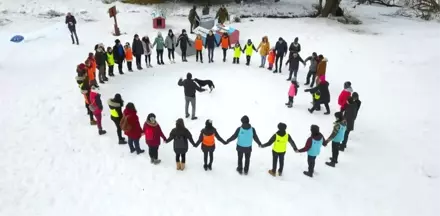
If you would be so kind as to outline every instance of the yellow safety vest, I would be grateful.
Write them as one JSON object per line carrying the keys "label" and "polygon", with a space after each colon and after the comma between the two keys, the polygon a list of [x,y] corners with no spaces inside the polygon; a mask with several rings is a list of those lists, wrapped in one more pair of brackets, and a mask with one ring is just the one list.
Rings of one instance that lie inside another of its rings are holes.
{"label": "yellow safety vest", "polygon": [[283,137],[282,135],[282,137],[277,134],[276,135],[276,139],[273,146],[273,151],[277,152],[278,153],[282,153],[286,152],[287,146],[289,136],[290,135],[286,133]]}
{"label": "yellow safety vest", "polygon": [[319,100],[320,98],[320,94],[316,93],[315,92],[313,96],[315,100]]}
{"label": "yellow safety vest", "polygon": [[246,56],[252,56],[253,50],[253,44],[246,44],[246,51],[245,49]]}
{"label": "yellow safety vest", "polygon": [[115,60],[114,59],[113,54],[111,54],[107,53],[107,60],[108,66],[113,66],[115,64]]}
{"label": "yellow safety vest", "polygon": [[119,117],[119,115],[117,111],[115,110],[117,109],[111,109],[110,112],[111,116],[117,118]]}
{"label": "yellow safety vest", "polygon": [[241,52],[242,52],[240,47],[234,47],[234,58],[240,58]]}

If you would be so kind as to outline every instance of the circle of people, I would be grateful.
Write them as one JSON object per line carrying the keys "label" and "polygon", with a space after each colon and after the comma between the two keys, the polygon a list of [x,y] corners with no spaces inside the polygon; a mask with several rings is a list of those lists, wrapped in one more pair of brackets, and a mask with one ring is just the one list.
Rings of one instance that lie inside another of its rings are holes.
{"label": "circle of people", "polygon": [[[156,165],[161,162],[158,155],[158,150],[162,140],[167,143],[173,141],[177,170],[185,170],[187,146],[191,144],[195,147],[201,146],[204,161],[203,168],[207,171],[212,169],[216,140],[226,145],[237,139],[236,148],[238,155],[236,172],[247,175],[249,171],[253,140],[257,143],[259,147],[264,148],[272,145],[273,164],[268,173],[273,176],[282,176],[284,165],[284,157],[289,143],[296,153],[307,152],[308,170],[303,172],[306,176],[313,177],[316,157],[320,154],[321,146],[327,146],[328,142],[332,142],[332,156],[326,164],[334,168],[338,162],[339,151],[345,150],[350,132],[354,130],[354,123],[361,105],[358,93],[352,91],[351,83],[346,81],[338,99],[340,110],[334,114],[336,119],[334,123],[332,132],[326,140],[321,133],[318,125],[310,125],[310,134],[303,148],[298,149],[291,135],[286,132],[287,127],[286,123],[279,123],[277,132],[265,143],[261,143],[254,127],[251,126],[249,117],[244,115],[241,119],[241,125],[230,138],[224,140],[213,125],[213,120],[206,120],[205,127],[201,130],[198,140],[194,141],[191,133],[185,126],[182,118],[177,119],[175,126],[171,131],[168,138],[163,133],[154,113],[150,113],[142,128],[140,123],[135,106],[132,102],[126,104],[123,112],[124,102],[121,95],[117,94],[107,101],[110,111],[110,117],[116,127],[119,144],[128,144],[131,153],[141,154],[145,152],[140,146],[140,137],[145,136],[151,163]],[[141,39],[136,33],[131,46],[128,42],[123,46],[119,39],[115,40],[115,45],[106,49],[103,44],[96,44],[94,53],[90,53],[84,63],[77,65],[77,73],[76,80],[85,101],[85,106],[91,125],[97,125],[99,136],[107,133],[102,127],[102,116],[103,106],[96,77],[97,70],[99,83],[104,84],[109,80],[106,73],[107,69],[109,77],[114,77],[114,67],[117,63],[119,74],[124,74],[122,65],[126,62],[128,72],[133,72],[132,63],[135,58],[137,70],[142,70],[142,56],[144,56],[146,67],[151,69],[151,55],[154,48],[156,49],[157,65],[164,65],[163,57],[164,49],[168,49],[168,56],[170,63],[175,63],[174,51],[180,45],[182,62],[187,62],[186,53],[188,46],[194,46],[196,50],[196,61],[203,63],[203,47],[208,50],[209,63],[213,63],[214,51],[215,47],[221,46],[223,53],[223,62],[226,61],[228,49],[233,49],[233,64],[239,64],[239,60],[242,53],[246,53],[246,65],[249,66],[253,52],[259,52],[261,59],[260,68],[265,68],[267,59],[268,65],[268,70],[272,70],[275,62],[273,73],[281,73],[283,58],[289,53],[286,65],[289,65],[289,76],[287,80],[291,82],[288,92],[288,101],[285,105],[291,109],[300,84],[296,80],[300,61],[306,67],[306,62],[311,61],[305,84],[311,87],[304,91],[311,93],[313,105],[309,112],[319,111],[323,104],[327,110],[324,114],[330,114],[329,104],[330,100],[329,83],[325,79],[327,60],[323,55],[317,55],[315,52],[304,60],[300,57],[301,46],[296,38],[289,48],[285,40],[280,37],[274,47],[270,47],[268,37],[264,36],[257,49],[249,38],[243,48],[238,42],[232,47],[227,33],[222,34],[221,40],[217,42],[212,31],[207,35],[204,44],[201,36],[197,35],[196,40],[191,44],[185,29],[179,37],[175,37],[171,29],[164,40],[160,31],[152,43],[147,35]],[[185,106],[186,118],[190,116],[188,112],[189,102],[192,106],[192,120],[198,119],[195,115],[195,91],[204,91],[193,78],[189,72],[185,80],[179,80],[179,86],[184,86],[186,102]],[[123,136],[122,132],[128,137],[128,143]],[[317,85],[313,88],[315,80]]]}

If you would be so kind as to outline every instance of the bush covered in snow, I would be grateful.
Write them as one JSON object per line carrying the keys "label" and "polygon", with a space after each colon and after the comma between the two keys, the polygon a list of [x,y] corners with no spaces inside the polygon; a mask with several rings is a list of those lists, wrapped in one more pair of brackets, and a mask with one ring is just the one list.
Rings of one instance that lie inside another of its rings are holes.
{"label": "bush covered in snow", "polygon": [[59,12],[51,9],[51,10],[46,11],[48,12],[40,13],[39,15],[40,17],[52,19],[50,18],[53,18],[65,16],[65,13]]}

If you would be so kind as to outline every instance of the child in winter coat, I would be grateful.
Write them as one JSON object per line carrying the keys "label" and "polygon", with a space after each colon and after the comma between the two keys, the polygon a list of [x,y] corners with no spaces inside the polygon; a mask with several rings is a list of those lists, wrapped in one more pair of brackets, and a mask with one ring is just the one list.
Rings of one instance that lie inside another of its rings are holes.
{"label": "child in winter coat", "polygon": [[240,42],[237,42],[234,47],[233,49],[234,53],[233,58],[233,64],[239,64],[239,61],[241,54],[243,51],[239,43]]}
{"label": "child in winter coat", "polygon": [[156,46],[157,56],[157,61],[158,65],[164,65],[163,59],[163,55],[165,44],[164,40],[162,36],[161,32],[158,32],[157,36],[154,41],[153,46],[153,47]]}
{"label": "child in winter coat", "polygon": [[174,151],[176,155],[176,164],[177,170],[182,170],[182,172],[185,168],[186,156],[186,154],[188,150],[188,142],[189,142],[194,146],[195,144],[193,140],[192,136],[190,132],[185,126],[183,120],[184,119],[179,118],[176,122],[176,126],[170,133],[169,137],[166,141],[166,143],[168,143],[173,140],[174,140]]}
{"label": "child in winter coat", "polygon": [[111,120],[113,121],[116,127],[117,131],[118,141],[119,139],[118,144],[127,144],[127,143],[122,135],[122,130],[120,126],[122,117],[123,117],[122,108],[124,105],[124,101],[119,93],[116,93],[114,97],[115,98],[111,98],[107,101],[110,111]]}
{"label": "child in winter coat", "polygon": [[351,86],[351,82],[349,81],[348,81],[344,83],[344,88],[339,95],[338,99],[338,103],[340,107],[340,111],[343,112],[345,109],[346,104],[347,106],[347,101],[350,96],[351,98],[351,92],[352,94],[353,90]]}
{"label": "child in winter coat", "polygon": [[200,62],[203,63],[203,57],[202,53],[203,47],[203,42],[202,38],[200,34],[199,33],[196,37],[195,42],[194,40],[194,45],[196,52],[196,62],[198,62],[199,56],[200,54]]}
{"label": "child in winter coat", "polygon": [[[93,61],[92,58],[89,57],[85,62],[86,69],[89,82],[90,87],[92,87],[99,88],[99,87],[96,81],[96,76],[95,71],[96,73],[96,69],[93,65]],[[91,54],[93,57],[93,55],[91,52],[89,55]]]}
{"label": "child in winter coat", "polygon": [[[202,147],[201,148],[204,154],[204,165],[203,167],[205,171],[210,170],[212,170],[213,157],[213,153],[215,149],[215,138],[217,138],[220,142],[224,144],[226,143],[221,137],[217,131],[215,127],[213,127],[212,122],[213,121],[208,119],[205,123],[205,128],[201,130],[201,132],[199,138],[194,147],[196,147],[202,143]],[[208,161],[208,154],[209,156],[209,164]]]}
{"label": "child in winter coat", "polygon": [[83,96],[85,102],[85,106],[87,110],[87,114],[89,115],[90,123],[90,125],[95,125],[98,123],[94,120],[94,116],[93,114],[89,108],[90,102],[90,95],[91,87],[89,83],[89,79],[87,75],[85,77],[84,75],[84,80],[80,86],[81,93]]}
{"label": "child in winter coat", "polygon": [[285,104],[289,107],[287,108],[291,108],[293,106],[294,98],[297,94],[299,86],[299,85],[295,78],[291,80],[291,83],[288,94],[288,102]]}
{"label": "child in winter coat", "polygon": [[335,115],[336,120],[334,123],[333,130],[331,134],[325,142],[324,145],[325,147],[331,140],[332,142],[332,157],[330,158],[330,162],[326,162],[325,164],[329,166],[334,167],[338,162],[338,157],[340,148],[344,140],[344,135],[346,131],[347,127],[347,123],[344,118],[342,113],[341,112],[337,112],[333,115]]}
{"label": "child in winter coat", "polygon": [[269,54],[270,44],[267,36],[264,36],[262,39],[262,41],[257,48],[257,50],[259,50],[261,57],[261,63],[260,68],[264,68],[265,67],[266,59],[267,55]]}
{"label": "child in winter coat", "polygon": [[291,143],[290,144],[296,153],[298,150],[295,143],[292,138],[286,131],[287,125],[283,123],[279,123],[278,126],[278,130],[269,140],[266,144],[261,145],[262,149],[263,148],[267,147],[273,144],[273,148],[272,153],[273,157],[272,164],[272,168],[267,172],[271,175],[275,177],[276,176],[276,172],[278,160],[280,165],[278,171],[278,176],[282,176],[283,169],[284,165],[284,158],[287,148],[287,143]]}
{"label": "child in winter coat", "polygon": [[125,58],[127,62],[127,67],[129,72],[133,72],[132,68],[133,54],[132,50],[130,46],[130,44],[131,43],[127,42],[124,47],[125,57]]}
{"label": "child in winter coat", "polygon": [[150,113],[147,117],[147,119],[144,124],[143,129],[143,131],[145,135],[146,142],[149,148],[149,154],[151,163],[156,165],[160,163],[161,161],[158,157],[158,149],[160,145],[160,137],[165,143],[166,139],[166,138],[163,133],[159,124],[157,123],[155,114],[154,113]]}
{"label": "child in winter coat", "polygon": [[106,131],[102,129],[102,113],[103,107],[101,99],[101,95],[95,90],[92,89],[90,92],[89,99],[89,108],[91,112],[92,112],[96,119],[98,130],[99,135],[107,134],[106,133]]}
{"label": "child in winter coat", "polygon": [[168,56],[169,60],[171,63],[175,63],[175,60],[174,53],[177,42],[177,39],[173,33],[173,32],[170,28],[167,36],[165,40],[165,48],[167,48],[168,52]]}
{"label": "child in winter coat", "polygon": [[286,63],[286,67],[289,63],[289,73],[290,71],[287,81],[290,81],[292,78],[292,74],[293,74],[295,79],[297,78],[297,74],[299,67],[299,62],[301,62],[305,67],[305,63],[304,60],[300,57],[298,53],[294,52],[292,54],[292,51],[289,55],[289,58]]}
{"label": "child in winter coat", "polygon": [[267,58],[269,65],[267,69],[270,70],[272,70],[276,55],[274,46],[273,49],[272,47],[269,51],[269,54]]}
{"label": "child in winter coat", "polygon": [[130,153],[134,153],[135,151],[138,155],[145,152],[145,150],[141,149],[140,146],[140,139],[142,136],[143,131],[142,130],[137,113],[137,111],[134,104],[130,102],[128,102],[123,112],[123,117],[120,124],[121,128],[124,132],[125,134],[128,138],[128,145],[130,149]]}
{"label": "child in winter coat", "polygon": [[231,45],[229,36],[227,32],[224,32],[220,40],[220,42],[223,52],[223,62],[227,61],[226,60],[226,58],[227,50],[232,48]]}
{"label": "child in winter coat", "polygon": [[107,47],[107,51],[106,56],[107,56],[106,60],[109,70],[109,76],[114,76],[114,66],[115,62],[112,48],[111,47]]}
{"label": "child in winter coat", "polygon": [[145,58],[145,62],[147,66],[147,68],[151,68],[152,67],[151,62],[151,57],[152,49],[153,49],[152,45],[148,36],[144,36],[142,39],[142,43],[144,51]]}
{"label": "child in winter coat", "polygon": [[297,151],[300,153],[307,152],[308,156],[307,163],[308,161],[308,171],[304,171],[303,174],[310,177],[313,177],[314,170],[316,157],[320,154],[321,148],[321,147],[324,143],[324,138],[322,134],[321,134],[319,130],[319,126],[315,125],[311,125],[310,132],[311,130],[311,135],[307,140],[306,145],[301,149]]}
{"label": "child in winter coat", "polygon": [[[255,128],[253,128],[249,122],[249,118],[246,115],[241,118],[242,125],[236,129],[235,133],[226,141],[226,144],[238,138],[237,146],[236,148],[238,155],[238,166],[236,170],[240,175],[244,173],[246,176],[248,173],[250,164],[250,160],[252,149],[252,141],[255,141],[261,147],[261,143],[256,132]],[[244,170],[243,167],[243,154],[245,158]]]}
{"label": "child in winter coat", "polygon": [[80,88],[82,84],[83,83],[86,76],[87,75],[86,72],[85,68],[86,68],[85,64],[81,63],[82,64],[77,65],[76,72],[77,72],[77,76],[75,77],[76,81],[79,86]]}
{"label": "child in winter coat", "polygon": [[257,50],[253,44],[251,40],[252,39],[248,39],[247,43],[244,47],[243,49],[243,53],[247,54],[246,55],[246,65],[249,66],[250,64],[250,62],[253,51],[257,52]]}

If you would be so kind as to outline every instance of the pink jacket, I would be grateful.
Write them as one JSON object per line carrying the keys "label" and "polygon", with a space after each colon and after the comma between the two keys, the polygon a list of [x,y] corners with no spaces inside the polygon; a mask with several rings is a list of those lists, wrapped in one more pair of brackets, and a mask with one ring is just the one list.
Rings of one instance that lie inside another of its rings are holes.
{"label": "pink jacket", "polygon": [[295,97],[296,93],[296,89],[294,84],[291,84],[290,88],[289,89],[288,95],[291,97]]}

